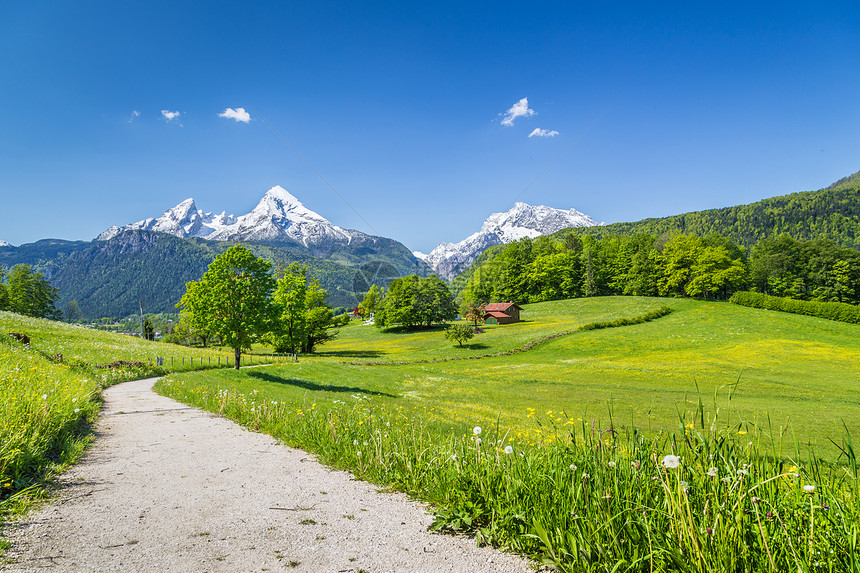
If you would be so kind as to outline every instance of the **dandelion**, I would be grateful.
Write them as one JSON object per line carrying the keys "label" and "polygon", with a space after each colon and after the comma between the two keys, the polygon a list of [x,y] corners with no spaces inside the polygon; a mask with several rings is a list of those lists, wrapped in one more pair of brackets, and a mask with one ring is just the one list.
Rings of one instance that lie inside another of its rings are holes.
{"label": "dandelion", "polygon": [[662,461],[663,467],[670,469],[675,469],[679,467],[680,463],[680,457],[675,455],[669,454],[664,457]]}
{"label": "dandelion", "polygon": [[481,445],[482,441],[481,438],[476,438],[475,440],[477,445]]}
{"label": "dandelion", "polygon": [[718,473],[718,471],[716,467],[710,467],[707,473],[709,477],[713,478],[717,477]]}
{"label": "dandelion", "polygon": [[609,468],[613,468],[613,470],[616,466],[616,463],[613,461],[609,461],[608,464]]}
{"label": "dandelion", "polygon": [[354,439],[353,444],[353,445],[357,446],[359,443],[357,439]]}
{"label": "dandelion", "polygon": [[510,445],[509,445],[504,448],[504,450],[505,454],[509,455],[513,453],[513,447]]}
{"label": "dandelion", "polygon": [[575,471],[577,470],[577,466],[573,464],[572,463],[569,467],[569,468],[571,471]]}
{"label": "dandelion", "polygon": [[79,413],[80,411],[79,407],[78,409],[77,407],[74,411],[74,413]]}
{"label": "dandelion", "polygon": [[804,493],[811,494],[815,491],[816,486],[811,484],[808,484],[803,486]]}
{"label": "dandelion", "polygon": [[480,426],[476,426],[473,430],[473,434],[476,436],[480,435],[482,433],[482,429]]}
{"label": "dandelion", "polygon": [[47,400],[47,394],[43,394],[42,397],[43,400]]}
{"label": "dandelion", "polygon": [[737,475],[742,477],[748,475],[748,471],[745,469],[740,469],[738,470],[737,471]]}

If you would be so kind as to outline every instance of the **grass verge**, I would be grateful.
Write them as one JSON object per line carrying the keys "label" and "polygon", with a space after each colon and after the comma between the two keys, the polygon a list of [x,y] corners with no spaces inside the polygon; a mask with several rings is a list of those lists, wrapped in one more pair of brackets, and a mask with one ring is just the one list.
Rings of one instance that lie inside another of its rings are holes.
{"label": "grass verge", "polygon": [[216,389],[166,377],[156,385],[159,392],[228,417],[252,429],[269,433],[291,445],[315,452],[324,463],[351,470],[356,477],[398,490],[435,504],[435,527],[474,534],[478,541],[521,553],[565,571],[688,571],[692,572],[811,571],[860,571],[860,487],[856,457],[848,430],[838,445],[842,453],[834,464],[811,457],[805,460],[776,457],[776,445],[751,425],[716,427],[717,418],[708,416],[701,404],[695,419],[681,419],[684,433],[661,432],[648,436],[635,429],[617,432],[611,419],[562,428],[550,427],[554,437],[536,446],[514,446],[501,426],[453,432],[430,426],[424,419],[362,399],[355,404],[336,404],[321,409],[315,402],[277,402],[263,397],[254,389]]}

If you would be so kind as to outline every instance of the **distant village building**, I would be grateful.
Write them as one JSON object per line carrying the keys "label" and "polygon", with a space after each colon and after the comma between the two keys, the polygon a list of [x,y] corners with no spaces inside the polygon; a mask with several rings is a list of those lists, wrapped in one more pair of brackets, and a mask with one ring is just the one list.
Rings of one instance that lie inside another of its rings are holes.
{"label": "distant village building", "polygon": [[484,321],[486,325],[507,324],[514,323],[520,321],[520,313],[523,309],[515,303],[511,302],[505,303],[493,303],[487,304],[485,308]]}

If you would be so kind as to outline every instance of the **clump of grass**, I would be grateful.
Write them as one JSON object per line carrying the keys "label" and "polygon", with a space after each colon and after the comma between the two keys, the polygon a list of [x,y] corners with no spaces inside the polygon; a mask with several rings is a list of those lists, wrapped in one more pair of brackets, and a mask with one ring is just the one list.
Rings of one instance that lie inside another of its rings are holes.
{"label": "clump of grass", "polygon": [[701,406],[695,420],[681,420],[681,430],[646,435],[633,428],[620,434],[612,423],[582,422],[578,427],[548,428],[553,438],[531,447],[512,443],[499,426],[452,433],[430,428],[422,419],[365,404],[319,408],[314,404],[291,404],[260,400],[233,390],[187,387],[180,381],[167,379],[159,383],[159,391],[232,418],[249,427],[266,431],[293,445],[315,452],[326,463],[351,470],[358,478],[403,491],[436,505],[435,527],[474,534],[479,541],[523,553],[563,571],[689,571],[693,572],[806,571],[860,571],[860,479],[853,445],[846,425],[835,463],[782,455],[777,440],[752,424],[728,424],[724,415],[709,420]]}

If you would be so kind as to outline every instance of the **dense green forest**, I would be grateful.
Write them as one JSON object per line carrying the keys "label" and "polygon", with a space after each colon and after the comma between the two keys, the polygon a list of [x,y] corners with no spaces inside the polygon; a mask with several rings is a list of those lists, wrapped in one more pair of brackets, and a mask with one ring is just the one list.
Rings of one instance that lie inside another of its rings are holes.
{"label": "dense green forest", "polygon": [[767,199],[750,204],[695,212],[666,217],[594,227],[560,230],[556,235],[574,234],[601,237],[612,235],[630,236],[639,234],[664,235],[688,234],[703,237],[713,234],[724,235],[737,244],[748,248],[762,240],[784,234],[799,239],[827,238],[841,245],[860,249],[860,171],[818,191],[801,192]]}
{"label": "dense green forest", "polygon": [[753,247],[751,252],[720,235],[699,236],[678,234],[669,239],[645,234],[630,236],[608,235],[601,238],[568,234],[562,238],[558,235],[521,240],[504,246],[473,269],[460,294],[465,302],[476,303],[495,301],[537,302],[587,296],[620,295],[651,296],[685,296],[704,299],[727,299],[736,291],[749,289],[778,296],[825,302],[860,303],[860,251],[820,238],[809,241],[797,240],[785,235],[762,241]]}
{"label": "dense green forest", "polygon": [[[44,275],[59,292],[58,306],[62,309],[74,302],[80,312],[80,318],[122,317],[137,313],[141,304],[145,313],[176,312],[175,305],[185,291],[186,282],[200,279],[213,259],[235,243],[180,238],[166,234],[136,230],[124,233],[108,241],[76,242],[50,239],[16,247],[0,247],[0,269],[8,269],[17,264],[28,264]],[[328,252],[329,260],[316,257],[293,245],[250,243],[245,244],[254,254],[272,263],[275,268],[287,268],[292,262],[306,265],[328,293],[327,304],[352,308],[359,303],[370,283],[386,284],[397,277],[416,272],[426,274],[426,270],[403,245],[392,240],[374,238],[361,244]]]}

